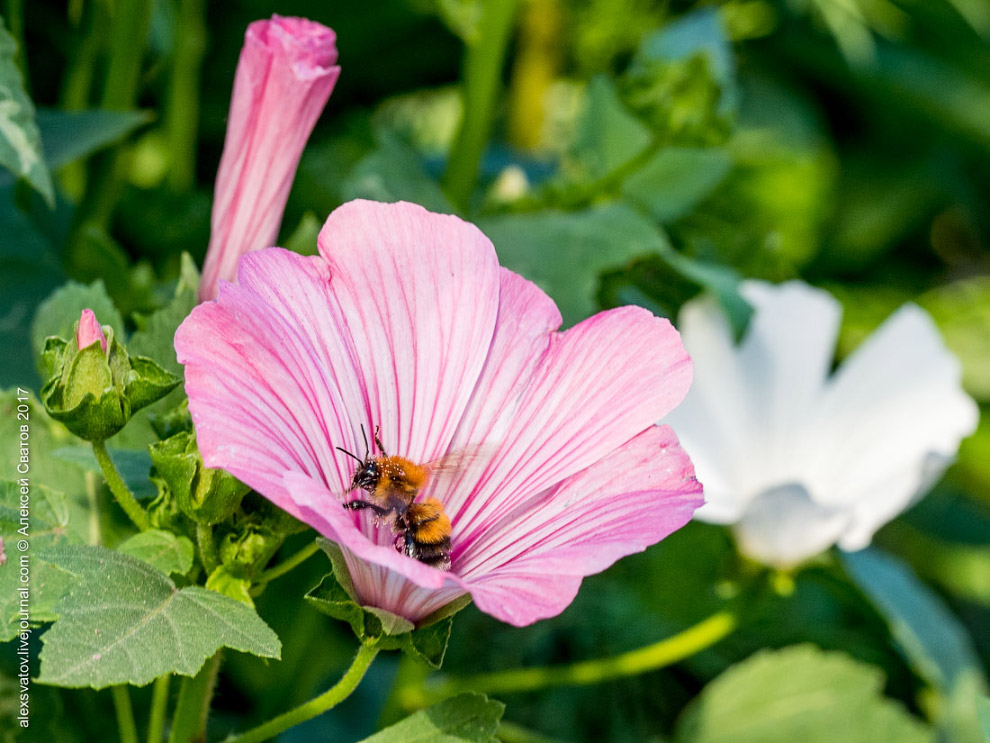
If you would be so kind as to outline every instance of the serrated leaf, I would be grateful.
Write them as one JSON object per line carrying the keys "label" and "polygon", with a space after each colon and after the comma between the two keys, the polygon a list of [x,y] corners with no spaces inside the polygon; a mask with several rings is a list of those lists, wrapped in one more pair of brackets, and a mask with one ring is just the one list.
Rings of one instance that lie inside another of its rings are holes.
{"label": "serrated leaf", "polygon": [[[87,286],[71,281],[58,288],[39,306],[31,326],[32,347],[36,358],[40,357],[47,337],[57,336],[67,340],[73,340],[72,333],[74,324],[79,321],[82,310],[87,308],[93,310],[100,324],[112,326],[119,341],[124,338],[124,321],[107,293],[102,280],[98,280]],[[42,369],[42,374],[46,374],[47,370]]]}
{"label": "serrated leaf", "polygon": [[158,529],[151,529],[136,534],[117,546],[117,551],[144,561],[166,574],[185,574],[191,569],[194,555],[194,546],[188,538]]}
{"label": "serrated leaf", "polygon": [[63,546],[44,550],[42,556],[76,577],[72,587],[55,608],[60,619],[42,636],[41,667],[38,682],[62,686],[99,688],[124,683],[141,686],[168,672],[191,676],[222,646],[268,658],[280,658],[281,645],[277,636],[252,609],[230,598],[198,586],[179,589],[165,574],[135,558],[99,547]]}
{"label": "serrated leaf", "polygon": [[[24,587],[20,580],[21,559],[26,557],[29,570],[30,626],[55,619],[54,607],[71,584],[72,576],[56,567],[36,558],[36,554],[41,548],[72,541],[73,537],[68,529],[69,509],[65,496],[42,485],[32,484],[28,478],[26,483],[4,480],[0,482],[0,540],[5,558],[0,564],[0,642],[9,641],[20,632],[20,589]],[[28,525],[24,526],[21,497],[23,488],[26,501]]]}
{"label": "serrated leaf", "polygon": [[49,171],[45,162],[33,104],[25,91],[21,74],[14,58],[17,50],[17,43],[7,31],[0,17],[0,164],[7,168],[18,177],[25,178],[37,192],[43,196],[50,206],[54,206],[54,191]]}
{"label": "serrated leaf", "polygon": [[504,704],[477,693],[464,693],[438,703],[428,708],[417,712],[403,720],[365,739],[360,743],[486,743],[493,741],[505,708]]}
{"label": "serrated leaf", "polygon": [[707,686],[679,722],[676,739],[684,743],[836,743],[871,743],[880,740],[902,743],[930,743],[935,740],[933,731],[911,716],[898,704],[882,695],[884,680],[880,669],[855,661],[840,653],[822,651],[810,645],[800,645],[777,651],[761,651],[726,671]]}
{"label": "serrated leaf", "polygon": [[642,167],[628,177],[623,183],[621,190],[626,197],[646,208],[654,218],[663,223],[670,223],[691,212],[699,203],[712,194],[729,173],[732,167],[732,160],[725,150],[718,148],[667,147],[661,150]]}

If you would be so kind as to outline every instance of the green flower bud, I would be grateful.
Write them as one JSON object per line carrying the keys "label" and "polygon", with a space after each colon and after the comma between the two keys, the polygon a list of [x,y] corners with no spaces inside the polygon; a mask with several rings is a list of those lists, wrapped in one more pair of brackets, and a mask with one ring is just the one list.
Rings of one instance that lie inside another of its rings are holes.
{"label": "green flower bud", "polygon": [[125,349],[117,340],[111,327],[99,327],[92,312],[86,309],[74,330],[75,344],[53,336],[47,339],[42,357],[52,376],[41,390],[41,399],[49,416],[65,424],[70,431],[87,441],[100,441],[108,439],[122,429],[135,411],[161,398],[181,381],[149,359],[142,357],[129,357]]}
{"label": "green flower bud", "polygon": [[215,524],[226,520],[236,512],[249,488],[224,470],[207,468],[198,449],[194,432],[180,432],[164,440],[148,446],[155,472],[153,476],[169,490],[177,506],[186,516],[200,523]]}
{"label": "green flower bud", "polygon": [[251,523],[225,535],[219,547],[219,554],[221,561],[230,573],[235,576],[252,575],[266,565],[282,545],[285,535],[274,533],[263,526]]}

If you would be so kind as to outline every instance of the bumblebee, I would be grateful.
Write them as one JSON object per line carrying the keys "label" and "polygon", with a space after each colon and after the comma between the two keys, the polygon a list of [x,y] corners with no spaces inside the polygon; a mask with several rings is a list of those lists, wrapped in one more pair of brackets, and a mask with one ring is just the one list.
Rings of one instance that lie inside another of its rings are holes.
{"label": "bumblebee", "polygon": [[396,535],[394,542],[396,550],[425,564],[448,571],[451,564],[451,524],[439,501],[430,496],[416,503],[416,497],[428,482],[432,471],[439,466],[439,462],[418,464],[406,458],[387,454],[381,441],[377,426],[373,438],[380,454],[376,456],[371,454],[365,433],[366,454],[364,459],[340,447],[336,448],[359,463],[346,493],[360,489],[370,494],[368,500],[353,500],[343,504],[349,510],[370,509],[380,519],[391,526]]}

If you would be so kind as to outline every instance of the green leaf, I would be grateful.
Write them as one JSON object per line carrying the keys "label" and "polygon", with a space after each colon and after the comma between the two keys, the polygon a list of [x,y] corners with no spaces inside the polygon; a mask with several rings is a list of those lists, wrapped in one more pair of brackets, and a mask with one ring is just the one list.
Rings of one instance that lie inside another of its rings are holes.
{"label": "green leaf", "polygon": [[[87,286],[71,281],[60,287],[39,306],[31,326],[31,340],[36,359],[40,357],[45,345],[45,339],[50,336],[55,336],[74,342],[73,327],[79,321],[82,310],[87,309],[93,310],[100,324],[112,326],[118,339],[124,339],[124,321],[107,293],[102,280],[98,280]],[[48,370],[41,369],[44,375]]]}
{"label": "green leaf", "polygon": [[194,546],[188,538],[158,529],[150,529],[132,536],[115,549],[120,552],[146,562],[166,574],[185,574],[191,569],[194,555]]}
{"label": "green leaf", "polygon": [[281,645],[276,635],[252,609],[228,597],[195,585],[179,589],[165,574],[135,558],[99,547],[76,547],[62,546],[45,549],[41,555],[74,576],[73,586],[55,608],[60,619],[43,636],[39,682],[61,686],[102,688],[123,683],[141,686],[168,672],[191,676],[222,646],[268,658],[280,658]]}
{"label": "green leaf", "polygon": [[579,122],[574,157],[582,165],[586,175],[594,179],[603,178],[627,163],[646,149],[652,141],[653,137],[649,129],[625,107],[620,98],[613,82],[605,75],[598,75],[588,82],[586,108]]}
{"label": "green leaf", "polygon": [[50,168],[54,170],[89,155],[122,139],[154,118],[152,113],[147,111],[112,111],[99,109],[79,111],[41,110],[37,112],[37,122],[40,130],[46,158]]}
{"label": "green leaf", "polygon": [[45,163],[40,134],[35,119],[34,107],[24,88],[22,77],[14,58],[17,50],[17,43],[7,31],[0,17],[0,164],[7,168],[19,178],[25,178],[37,192],[43,196],[50,206],[54,206],[54,191],[49,171]]}
{"label": "green leaf", "polygon": [[855,661],[840,653],[824,652],[810,645],[800,645],[774,651],[761,651],[726,671],[707,686],[679,722],[676,739],[684,743],[836,743],[872,743],[879,740],[903,743],[933,743],[933,731],[911,716],[898,704],[882,695],[884,679],[880,669]]}
{"label": "green leaf", "polygon": [[[107,448],[122,478],[134,495],[139,498],[153,497],[158,491],[148,478],[151,465],[151,459],[147,451]],[[61,447],[52,452],[52,456],[64,462],[68,462],[88,471],[103,475],[90,445],[75,445]]]}
{"label": "green leaf", "polygon": [[289,237],[281,243],[284,248],[302,255],[314,255],[318,254],[317,240],[323,224],[312,211],[306,211],[301,218],[299,223]]}
{"label": "green leaf", "polygon": [[428,708],[417,712],[403,720],[365,739],[360,743],[486,743],[493,741],[505,708],[504,704],[477,693],[464,693],[438,703]]}
{"label": "green leaf", "polygon": [[128,352],[132,355],[142,356],[152,359],[170,373],[182,378],[183,368],[177,361],[174,346],[174,336],[178,327],[198,303],[197,293],[199,284],[199,275],[194,262],[188,253],[182,253],[180,278],[172,298],[166,306],[148,315],[138,315],[134,318],[138,328],[127,342]]}
{"label": "green leaf", "polygon": [[[10,641],[21,631],[20,624],[20,565],[26,558],[29,572],[30,606],[29,615],[32,626],[55,619],[54,607],[71,583],[73,576],[36,558],[36,554],[41,548],[73,541],[75,536],[68,529],[69,507],[64,495],[44,486],[33,484],[28,477],[25,483],[6,480],[0,481],[0,543],[5,559],[0,561],[0,642]],[[27,505],[27,528],[24,523],[25,512],[21,510],[23,503]]]}
{"label": "green leaf", "polygon": [[621,188],[623,195],[646,208],[654,218],[663,223],[670,223],[689,213],[722,183],[732,168],[732,161],[726,150],[715,148],[668,147],[660,151],[641,168],[627,178]]}
{"label": "green leaf", "polygon": [[842,562],[848,573],[887,621],[893,635],[918,672],[935,686],[948,692],[961,676],[980,666],[971,641],[965,630],[941,599],[915,577],[907,566],[892,556],[872,547],[855,553],[842,553]]}
{"label": "green leaf", "polygon": [[420,204],[431,211],[450,214],[455,213],[455,209],[443,193],[438,183],[428,175],[418,154],[390,132],[381,133],[378,149],[360,161],[346,180],[342,188],[345,200],[361,198],[383,202],[408,201]]}
{"label": "green leaf", "polygon": [[441,18],[447,27],[467,44],[473,44],[479,41],[482,12],[482,0],[435,0]]}
{"label": "green leaf", "polygon": [[977,703],[978,714],[984,738],[984,743],[990,743],[990,697],[982,696]]}
{"label": "green leaf", "polygon": [[597,311],[596,297],[600,272],[622,266],[635,258],[660,251],[666,245],[663,236],[649,223],[624,204],[610,204],[579,212],[545,212],[496,216],[479,220],[478,225],[494,244],[503,265],[535,282],[555,300],[562,314],[565,325],[572,325]]}

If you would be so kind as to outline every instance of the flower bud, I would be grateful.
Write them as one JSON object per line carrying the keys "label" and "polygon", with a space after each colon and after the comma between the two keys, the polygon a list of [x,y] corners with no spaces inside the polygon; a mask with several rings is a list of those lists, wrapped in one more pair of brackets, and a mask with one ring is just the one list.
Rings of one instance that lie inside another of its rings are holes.
{"label": "flower bud", "polygon": [[148,446],[155,472],[153,476],[160,485],[168,490],[182,513],[197,522],[208,524],[214,524],[224,521],[236,512],[249,488],[224,470],[207,468],[198,449],[194,433],[180,432],[164,440]]}
{"label": "flower bud", "polygon": [[235,76],[226,136],[217,178],[211,222],[211,237],[200,286],[200,301],[216,298],[219,279],[233,281],[240,256],[250,251],[271,246],[275,243],[291,185],[304,146],[339,77],[334,32],[321,24],[301,18],[287,18],[274,15],[271,20],[256,21],[248,27]]}
{"label": "flower bud", "polygon": [[41,391],[41,399],[49,416],[62,422],[73,433],[87,441],[102,441],[122,430],[134,412],[166,395],[181,381],[148,358],[128,355],[124,347],[117,341],[112,326],[100,327],[92,310],[84,310],[74,329],[74,344],[57,337],[47,337],[42,357],[52,375]]}
{"label": "flower bud", "polygon": [[77,346],[80,350],[98,341],[104,354],[107,349],[107,339],[101,327],[98,322],[94,312],[90,309],[83,309],[76,331]]}

